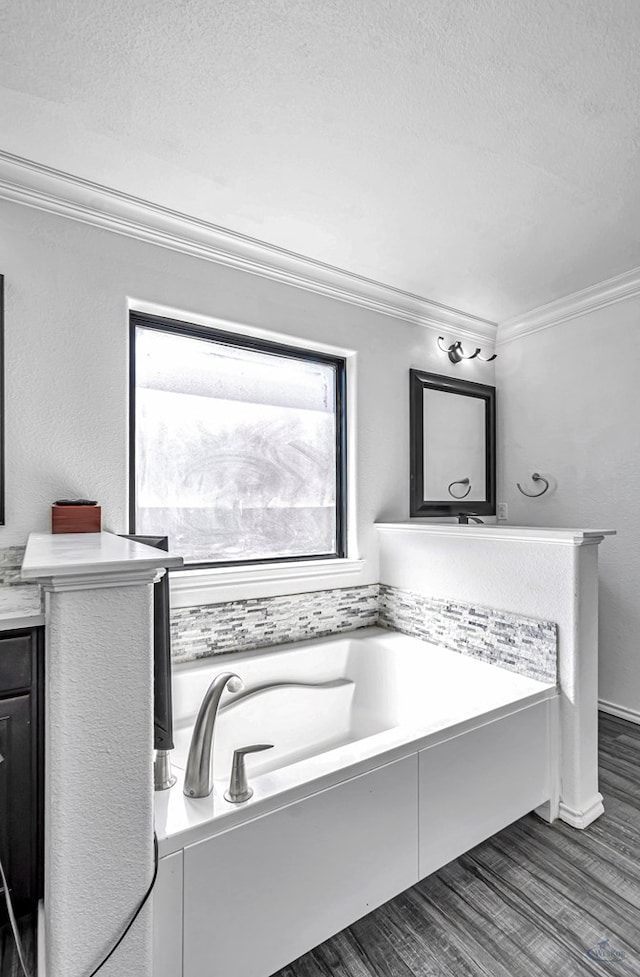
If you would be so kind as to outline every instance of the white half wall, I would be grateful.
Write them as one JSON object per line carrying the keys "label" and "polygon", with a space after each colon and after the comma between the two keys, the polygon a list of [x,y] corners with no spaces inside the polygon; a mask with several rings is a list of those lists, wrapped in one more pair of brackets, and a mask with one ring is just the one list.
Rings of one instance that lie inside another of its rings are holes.
{"label": "white half wall", "polygon": [[[637,531],[640,476],[640,299],[638,295],[532,334],[499,345],[496,372],[499,395],[498,426],[498,499],[509,504],[509,523],[534,526],[605,526],[619,533],[600,547],[600,632],[599,699],[640,719],[640,550]],[[528,499],[517,490],[516,481],[533,492],[530,476],[535,470],[551,480],[550,490],[540,499]]]}
{"label": "white half wall", "polygon": [[[45,697],[45,888],[44,895],[46,972],[49,977],[81,977],[92,972],[115,944],[139,904],[153,875],[153,834],[152,743],[153,714],[152,679],[152,572],[147,572],[148,583],[109,585],[101,589],[52,590],[47,596],[46,692]],[[146,907],[117,951],[100,972],[105,977],[121,977],[125,974],[151,977],[151,914]]]}
{"label": "white half wall", "polygon": [[356,504],[359,547],[366,564],[358,584],[377,581],[377,548],[372,526],[375,520],[404,518],[408,515],[409,475],[409,369],[413,367],[493,384],[494,365],[472,361],[454,367],[436,346],[437,331],[292,286],[13,203],[0,202],[0,271],[5,277],[7,526],[0,528],[0,547],[24,542],[29,532],[49,530],[50,503],[60,497],[94,497],[103,505],[103,528],[116,533],[127,531],[128,384],[128,309],[131,300],[161,305],[177,314],[216,317],[279,333],[303,341],[312,339],[356,352],[356,384],[349,394],[356,399]]}
{"label": "white half wall", "polygon": [[500,530],[484,533],[468,531],[447,532],[445,527],[434,527],[428,532],[406,525],[395,528],[380,527],[380,582],[435,599],[463,601],[558,624],[558,680],[560,688],[560,816],[574,827],[584,827],[602,813],[602,798],[598,789],[597,723],[597,622],[598,556],[600,536],[572,540],[559,534],[556,540],[501,538]]}

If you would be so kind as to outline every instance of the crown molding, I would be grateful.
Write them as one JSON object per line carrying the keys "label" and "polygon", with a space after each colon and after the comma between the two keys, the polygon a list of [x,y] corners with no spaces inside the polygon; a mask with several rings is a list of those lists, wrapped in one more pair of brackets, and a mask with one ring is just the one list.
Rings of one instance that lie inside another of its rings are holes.
{"label": "crown molding", "polygon": [[555,326],[572,319],[609,306],[640,294],[640,267],[573,293],[519,316],[514,317],[499,324],[497,334],[497,345],[502,345]]}
{"label": "crown molding", "polygon": [[497,324],[366,278],[148,201],[14,155],[0,150],[0,198],[58,215],[142,241],[200,258],[368,309],[375,312],[435,330],[455,333],[456,338],[495,342]]}

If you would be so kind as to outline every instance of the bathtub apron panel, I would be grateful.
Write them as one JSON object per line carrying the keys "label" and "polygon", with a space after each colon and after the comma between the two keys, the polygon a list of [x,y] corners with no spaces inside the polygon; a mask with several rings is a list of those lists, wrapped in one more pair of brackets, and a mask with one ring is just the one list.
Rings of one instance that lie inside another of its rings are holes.
{"label": "bathtub apron panel", "polygon": [[495,722],[491,722],[419,752],[420,878],[424,878],[548,800],[552,792],[550,781],[549,712],[552,703],[542,702]]}
{"label": "bathtub apron panel", "polygon": [[152,896],[154,936],[153,977],[183,977],[183,851],[178,851],[159,860],[157,877]]}
{"label": "bathtub apron panel", "polygon": [[184,977],[266,977],[417,881],[417,755],[413,755],[389,764],[184,849]]}

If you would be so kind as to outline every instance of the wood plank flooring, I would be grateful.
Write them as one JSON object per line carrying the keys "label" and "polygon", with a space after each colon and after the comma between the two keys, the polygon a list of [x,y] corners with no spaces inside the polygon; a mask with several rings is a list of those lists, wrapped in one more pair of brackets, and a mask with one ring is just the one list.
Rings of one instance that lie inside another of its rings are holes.
{"label": "wood plank flooring", "polygon": [[[11,929],[8,924],[0,928],[0,977],[23,977],[23,972],[19,962]],[[35,913],[17,920],[25,955],[25,963],[34,977],[36,973],[36,945],[35,941],[36,935],[37,917]]]}
{"label": "wood plank flooring", "polygon": [[605,799],[605,814],[584,832],[558,822],[550,826],[531,814],[379,908],[279,972],[275,977],[583,977],[640,977],[640,727],[602,714],[600,721],[600,787]]}
{"label": "wood plank flooring", "polygon": [[[605,798],[605,815],[582,833],[558,821],[551,827],[531,814],[392,900],[279,972],[275,977],[584,977],[640,977],[640,726],[601,715],[600,734],[600,786]],[[22,977],[7,927],[0,930],[0,977]],[[25,920],[24,938],[35,974],[33,927]]]}

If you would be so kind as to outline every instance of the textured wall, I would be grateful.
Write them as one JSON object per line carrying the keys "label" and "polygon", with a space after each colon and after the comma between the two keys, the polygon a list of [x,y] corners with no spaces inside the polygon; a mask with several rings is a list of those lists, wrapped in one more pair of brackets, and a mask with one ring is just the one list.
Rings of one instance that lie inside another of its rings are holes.
{"label": "textured wall", "polygon": [[[496,364],[500,395],[500,410],[498,416],[499,498],[508,502],[510,523],[543,526],[583,526],[617,530],[618,536],[606,539],[599,548],[600,659],[599,698],[640,715],[640,601],[640,550],[637,543],[638,493],[640,482],[640,386],[637,378],[640,361],[640,297],[635,297],[500,346]],[[551,489],[540,499],[528,499],[517,490],[516,481],[529,488],[531,472],[539,471],[551,480]]]}
{"label": "textured wall", "polygon": [[[45,857],[46,952],[48,977],[87,977],[116,941],[151,881],[153,856],[152,724],[152,591],[151,584],[49,594],[46,659],[45,728],[46,764]],[[100,973],[106,977],[151,977],[151,917],[148,908],[143,911],[121,947]]]}
{"label": "textured wall", "polygon": [[361,553],[368,562],[362,583],[377,582],[377,546],[372,525],[377,518],[402,518],[408,514],[408,371],[411,366],[491,383],[495,365],[473,361],[456,370],[437,349],[435,332],[321,296],[26,208],[1,202],[0,268],[5,275],[6,435],[7,499],[6,526],[0,528],[0,546],[23,544],[29,531],[48,531],[51,502],[60,497],[98,498],[103,507],[103,527],[114,532],[127,532],[128,358],[128,298],[133,297],[190,313],[223,318],[298,339],[332,344],[356,351],[357,380],[350,394],[357,413],[357,435],[349,447],[356,471],[357,521]]}
{"label": "textured wall", "polygon": [[337,0],[260,3],[241,0],[144,3],[127,0],[45,0],[4,5],[0,110],[3,148],[251,235],[491,319],[502,319],[639,264],[640,181],[635,178],[640,91],[637,62],[640,10],[637,0],[606,2],[415,0]]}

